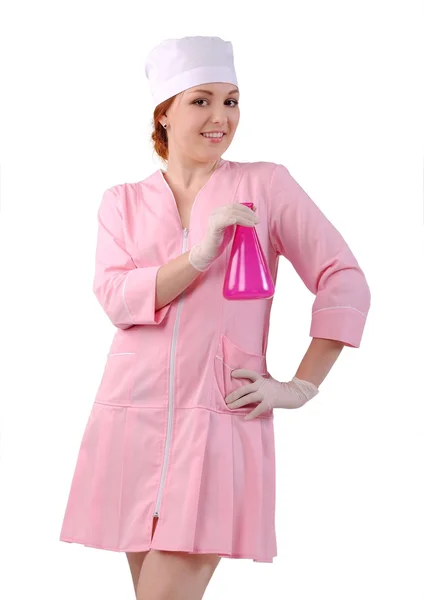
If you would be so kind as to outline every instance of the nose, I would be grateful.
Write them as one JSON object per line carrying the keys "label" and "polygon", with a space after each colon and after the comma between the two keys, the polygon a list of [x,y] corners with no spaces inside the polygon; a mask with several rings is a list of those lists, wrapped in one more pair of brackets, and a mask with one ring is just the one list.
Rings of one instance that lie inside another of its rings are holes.
{"label": "nose", "polygon": [[216,116],[210,120],[214,124],[212,125],[218,129],[220,129],[227,131],[228,129],[228,120],[226,117],[222,117],[218,115],[214,115]]}
{"label": "nose", "polygon": [[219,108],[215,107],[212,112],[212,122],[216,124],[220,124],[225,125],[228,121],[228,116],[227,112],[226,107],[221,107]]}

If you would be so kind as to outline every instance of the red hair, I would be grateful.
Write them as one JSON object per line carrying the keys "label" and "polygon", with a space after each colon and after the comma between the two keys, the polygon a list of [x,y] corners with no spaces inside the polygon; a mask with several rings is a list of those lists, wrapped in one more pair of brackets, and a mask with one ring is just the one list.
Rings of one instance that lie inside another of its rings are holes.
{"label": "red hair", "polygon": [[155,109],[152,122],[154,129],[151,135],[151,138],[154,144],[154,150],[164,161],[168,161],[168,143],[167,132],[160,122],[160,118],[168,111],[176,96],[174,96],[159,104]]}

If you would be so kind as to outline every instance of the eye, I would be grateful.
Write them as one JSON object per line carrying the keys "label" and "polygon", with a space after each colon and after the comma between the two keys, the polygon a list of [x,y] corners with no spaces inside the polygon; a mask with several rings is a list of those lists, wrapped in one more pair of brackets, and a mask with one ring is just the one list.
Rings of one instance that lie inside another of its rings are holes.
{"label": "eye", "polygon": [[[235,106],[239,104],[240,103],[236,100],[234,99],[230,99],[227,101],[235,103],[233,106]],[[198,102],[207,102],[207,100],[203,99],[198,99],[193,102],[193,104],[196,104]]]}

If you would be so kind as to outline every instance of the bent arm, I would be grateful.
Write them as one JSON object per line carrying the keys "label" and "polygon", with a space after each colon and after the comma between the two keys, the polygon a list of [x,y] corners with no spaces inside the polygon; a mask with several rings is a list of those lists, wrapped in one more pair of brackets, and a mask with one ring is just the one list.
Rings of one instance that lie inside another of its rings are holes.
{"label": "bent arm", "polygon": [[285,166],[277,164],[273,171],[270,182],[268,221],[270,238],[276,252],[289,260],[307,288],[315,295],[312,311],[310,337],[336,340],[349,347],[359,348],[371,302],[370,290],[364,274],[348,245],[340,233],[292,176]]}
{"label": "bent arm", "polygon": [[98,210],[98,228],[93,287],[94,294],[112,323],[120,329],[127,329],[135,325],[156,325],[162,322],[170,308],[170,302],[183,292],[201,272],[194,268],[188,260],[189,251],[163,265],[136,267],[134,262],[125,245],[122,211],[119,201],[119,197],[111,187],[104,194]]}

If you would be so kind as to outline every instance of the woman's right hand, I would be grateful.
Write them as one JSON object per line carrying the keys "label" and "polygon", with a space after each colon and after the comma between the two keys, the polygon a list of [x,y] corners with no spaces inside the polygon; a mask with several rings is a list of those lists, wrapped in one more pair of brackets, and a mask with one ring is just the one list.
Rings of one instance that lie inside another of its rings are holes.
{"label": "woman's right hand", "polygon": [[[230,241],[234,230],[233,226],[237,224],[242,226],[253,227],[260,222],[253,210],[241,204],[236,202],[216,208],[209,217],[208,229],[204,238],[198,245],[193,246],[189,254],[189,261],[198,271],[206,271],[217,257],[221,255]],[[226,229],[231,226],[231,229]]]}

